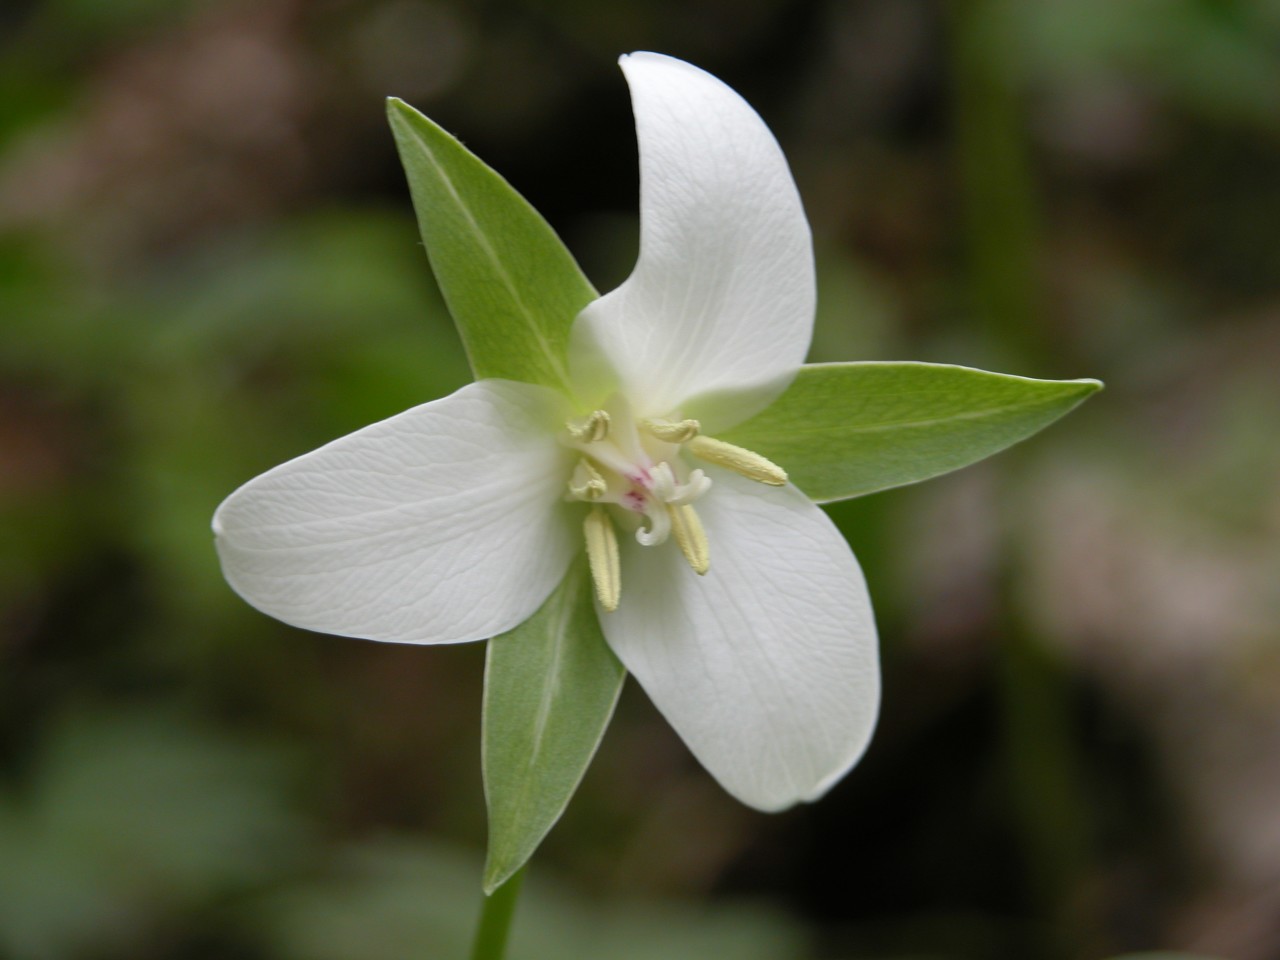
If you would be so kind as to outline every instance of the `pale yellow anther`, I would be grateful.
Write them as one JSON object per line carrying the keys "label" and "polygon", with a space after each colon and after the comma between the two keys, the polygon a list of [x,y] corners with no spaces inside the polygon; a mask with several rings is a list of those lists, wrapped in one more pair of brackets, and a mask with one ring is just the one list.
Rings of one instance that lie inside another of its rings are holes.
{"label": "pale yellow anther", "polygon": [[603,410],[596,410],[587,417],[567,422],[566,427],[572,439],[580,443],[598,442],[607,438],[609,434],[611,419],[607,411]]}
{"label": "pale yellow anther", "polygon": [[726,442],[703,436],[695,436],[686,443],[686,448],[695,456],[708,462],[730,469],[747,478],[768,485],[781,486],[787,483],[787,475],[784,470],[767,459],[749,450]]}
{"label": "pale yellow anther", "polygon": [[620,565],[618,543],[613,525],[603,508],[597,504],[589,512],[584,522],[584,531],[590,570],[597,597],[604,610],[610,612],[616,610],[620,599]]}
{"label": "pale yellow anther", "polygon": [[591,463],[584,459],[576,466],[569,482],[569,490],[572,497],[579,500],[597,500],[607,492],[607,483],[604,477]]}
{"label": "pale yellow anther", "polygon": [[699,575],[704,575],[709,569],[709,549],[704,529],[693,507],[688,505],[676,506],[668,504],[667,508],[671,521],[672,531],[681,550],[692,569]]}
{"label": "pale yellow anther", "polygon": [[644,421],[644,428],[656,438],[668,442],[680,444],[688,441],[699,434],[700,428],[699,421],[692,419],[673,421],[658,419]]}

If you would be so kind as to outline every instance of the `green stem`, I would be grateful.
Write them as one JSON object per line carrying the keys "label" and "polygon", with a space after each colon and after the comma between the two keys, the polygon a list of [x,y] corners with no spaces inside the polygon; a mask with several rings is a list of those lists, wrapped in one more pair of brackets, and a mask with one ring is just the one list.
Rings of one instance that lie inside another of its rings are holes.
{"label": "green stem", "polygon": [[525,870],[521,868],[491,894],[484,899],[471,953],[471,960],[501,960],[505,955],[510,929]]}

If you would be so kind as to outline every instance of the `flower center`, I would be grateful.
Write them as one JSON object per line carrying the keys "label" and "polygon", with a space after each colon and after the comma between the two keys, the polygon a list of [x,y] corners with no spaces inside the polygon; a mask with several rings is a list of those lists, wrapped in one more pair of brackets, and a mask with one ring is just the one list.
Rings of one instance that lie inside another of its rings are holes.
{"label": "flower center", "polygon": [[728,468],[758,482],[779,486],[786,483],[786,472],[768,460],[748,450],[700,434],[700,423],[687,419],[635,419],[626,400],[615,396],[605,407],[567,424],[563,441],[583,454],[568,483],[568,499],[592,504],[583,528],[592,575],[599,601],[606,611],[616,610],[620,597],[620,569],[615,522],[632,531],[642,546],[658,546],[673,536],[689,565],[700,576],[709,570],[710,556],[706,535],[693,504],[710,490],[713,481],[700,468],[690,468],[683,454]]}

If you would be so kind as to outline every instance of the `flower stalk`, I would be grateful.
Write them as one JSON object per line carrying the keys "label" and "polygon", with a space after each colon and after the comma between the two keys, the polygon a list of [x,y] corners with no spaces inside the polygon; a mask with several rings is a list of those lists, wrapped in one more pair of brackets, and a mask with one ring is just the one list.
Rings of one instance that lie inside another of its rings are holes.
{"label": "flower stalk", "polygon": [[511,927],[525,872],[522,867],[490,895],[484,898],[469,960],[504,960]]}

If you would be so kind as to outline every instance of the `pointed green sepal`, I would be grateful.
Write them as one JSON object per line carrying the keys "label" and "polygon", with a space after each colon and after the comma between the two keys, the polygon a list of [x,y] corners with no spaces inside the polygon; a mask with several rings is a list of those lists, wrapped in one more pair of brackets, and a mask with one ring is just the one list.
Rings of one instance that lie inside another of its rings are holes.
{"label": "pointed green sepal", "polygon": [[485,674],[482,744],[484,781],[489,818],[489,845],[484,874],[484,890],[490,894],[526,862],[566,808],[606,730],[627,674],[604,640],[593,600],[591,580],[585,561],[580,558],[536,614],[517,628],[489,641]]}
{"label": "pointed green sepal", "polygon": [[766,410],[721,435],[723,439],[757,452],[783,467],[796,485],[816,502],[831,502],[924,480],[968,465],[1015,444],[1064,415],[1103,386],[1097,380],[1037,380],[956,366],[911,362],[812,364],[803,368],[785,393]]}
{"label": "pointed green sepal", "polygon": [[569,252],[546,221],[506,181],[439,126],[399,99],[388,99],[388,115],[411,192],[424,244],[441,292],[457,326],[476,378],[504,378],[546,385],[570,394],[565,357],[570,327],[580,310],[598,296]]}

